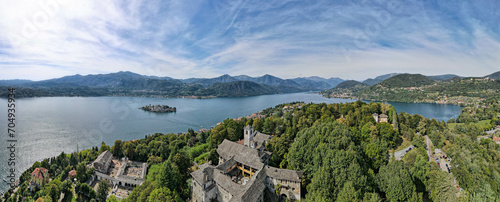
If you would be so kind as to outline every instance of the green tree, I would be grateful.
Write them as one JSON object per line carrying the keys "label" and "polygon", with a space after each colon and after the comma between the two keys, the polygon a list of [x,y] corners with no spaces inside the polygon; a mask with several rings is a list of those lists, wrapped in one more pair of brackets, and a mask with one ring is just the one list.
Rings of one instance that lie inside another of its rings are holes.
{"label": "green tree", "polygon": [[434,200],[435,201],[456,201],[457,197],[458,189],[457,189],[452,176],[449,174],[440,170],[432,170],[429,174],[429,188],[432,194],[431,194],[430,198]]}
{"label": "green tree", "polygon": [[107,196],[110,186],[107,180],[101,180],[98,185],[97,195],[96,198],[100,201],[105,201],[107,197]]}
{"label": "green tree", "polygon": [[379,187],[382,191],[386,193],[386,197],[391,201],[405,201],[410,199],[416,190],[415,185],[413,184],[411,175],[408,169],[402,161],[391,161],[389,164],[381,166],[380,170],[377,176],[377,180]]}
{"label": "green tree", "polygon": [[112,152],[114,156],[118,157],[122,157],[122,140],[118,139],[119,140],[115,140],[114,145],[111,152]]}

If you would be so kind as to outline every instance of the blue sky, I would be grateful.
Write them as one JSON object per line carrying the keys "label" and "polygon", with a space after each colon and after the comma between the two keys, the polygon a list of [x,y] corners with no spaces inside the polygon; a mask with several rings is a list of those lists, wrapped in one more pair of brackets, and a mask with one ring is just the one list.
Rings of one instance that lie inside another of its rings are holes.
{"label": "blue sky", "polygon": [[393,0],[367,1],[325,1],[303,0],[296,1],[274,0],[154,1],[93,1],[43,0],[39,1],[21,0],[0,4],[0,79],[25,79],[40,80],[76,74],[93,74],[130,71],[146,75],[167,76],[178,78],[203,77],[215,77],[223,74],[259,76],[269,74],[285,78],[309,76],[334,77],[360,80],[392,72],[420,73],[430,75],[451,73],[466,76],[483,76],[500,70],[500,1],[452,1],[443,0],[431,1],[409,0],[402,2]]}

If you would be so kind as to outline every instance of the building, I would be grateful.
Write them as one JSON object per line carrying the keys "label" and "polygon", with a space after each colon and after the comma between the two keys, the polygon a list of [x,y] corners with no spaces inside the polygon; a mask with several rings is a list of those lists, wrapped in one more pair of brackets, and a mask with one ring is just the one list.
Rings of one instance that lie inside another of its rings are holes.
{"label": "building", "polygon": [[376,123],[388,122],[388,116],[385,114],[380,114],[380,115],[376,113],[375,114],[374,112],[373,117]]}
{"label": "building", "polygon": [[[131,161],[126,157],[124,157],[120,160],[112,160],[113,158],[112,154],[108,151],[104,151],[106,152],[101,153],[97,159],[91,164],[98,172],[94,172],[91,178],[93,182],[93,180],[107,180],[113,187],[118,186],[135,187],[141,185],[145,180],[147,172],[147,163]],[[110,165],[114,162],[112,161],[116,161],[116,163],[110,170]],[[108,170],[115,174],[111,175]],[[101,170],[97,170],[98,168]]]}
{"label": "building", "polygon": [[96,169],[95,170],[100,172],[103,173],[107,173],[107,171],[111,163],[113,154],[107,150],[103,152],[102,152],[92,164],[92,167]]}
{"label": "building", "polygon": [[244,129],[244,146],[247,146],[253,148],[258,148],[264,146],[271,137],[270,135],[264,134],[254,130],[253,126],[247,125]]}
{"label": "building", "polygon": [[[200,165],[198,170],[191,173],[192,177],[192,201],[197,202],[202,202],[214,200],[225,202],[232,201],[243,201],[248,202],[259,201],[275,201],[279,198],[286,199],[300,200],[301,192],[301,184],[303,172],[299,171],[275,168],[267,165],[272,153],[265,151],[264,146],[268,139],[261,141],[254,132],[252,127],[246,126],[244,132],[245,146],[225,139],[218,147],[217,151],[220,157],[218,166],[207,163]],[[276,195],[276,187],[280,193]],[[255,138],[252,140],[248,139],[251,137]]]}
{"label": "building", "polygon": [[69,171],[68,176],[69,179],[71,179],[75,178],[77,173],[76,174],[76,170],[72,169],[74,170]]}
{"label": "building", "polygon": [[45,185],[45,181],[48,181],[49,176],[48,174],[48,170],[42,167],[38,168],[35,168],[31,175],[30,188],[31,191],[34,191],[35,189],[39,189]]}
{"label": "building", "polygon": [[500,144],[500,137],[494,136],[493,136],[492,140],[498,144]]}

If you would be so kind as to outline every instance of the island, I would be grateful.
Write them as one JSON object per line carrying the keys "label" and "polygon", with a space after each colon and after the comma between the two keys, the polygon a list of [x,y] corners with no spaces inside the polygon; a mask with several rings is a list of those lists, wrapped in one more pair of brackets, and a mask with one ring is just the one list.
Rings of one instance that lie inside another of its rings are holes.
{"label": "island", "polygon": [[161,113],[176,112],[176,107],[170,107],[167,105],[152,105],[151,104],[138,108],[140,109],[151,112]]}

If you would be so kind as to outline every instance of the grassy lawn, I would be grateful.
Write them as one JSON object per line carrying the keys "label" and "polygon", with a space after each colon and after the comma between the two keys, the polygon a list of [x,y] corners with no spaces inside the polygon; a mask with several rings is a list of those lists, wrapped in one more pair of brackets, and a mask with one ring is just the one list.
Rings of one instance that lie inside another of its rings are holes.
{"label": "grassy lawn", "polygon": [[[487,120],[483,120],[476,123],[471,123],[482,127],[483,126],[490,123],[491,120],[489,119]],[[448,123],[448,128],[451,129],[455,128],[455,126],[460,124],[461,125],[465,124],[463,123]]]}
{"label": "grassy lawn", "polygon": [[401,138],[403,139],[403,143],[402,141],[401,145],[398,146],[395,151],[399,151],[408,147],[411,145],[411,141],[410,141],[405,138]]}

